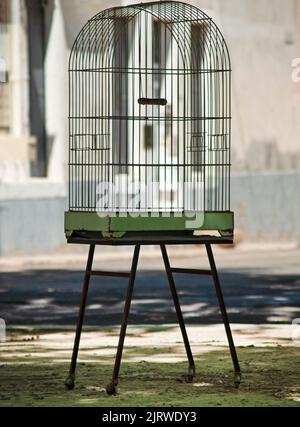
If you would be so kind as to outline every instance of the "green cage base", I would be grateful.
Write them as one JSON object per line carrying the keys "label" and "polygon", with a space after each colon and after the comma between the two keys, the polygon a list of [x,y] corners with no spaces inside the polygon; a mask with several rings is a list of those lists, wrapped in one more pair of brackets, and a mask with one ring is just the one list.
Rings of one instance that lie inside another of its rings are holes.
{"label": "green cage base", "polygon": [[65,213],[65,232],[68,239],[75,233],[82,232],[99,232],[99,236],[106,238],[119,239],[131,232],[151,233],[152,232],[175,232],[189,234],[193,235],[197,231],[212,233],[217,231],[221,237],[233,240],[234,228],[234,213],[229,211],[225,212],[215,212],[195,213],[193,217],[189,214],[160,213],[138,214],[134,217],[130,214],[115,214],[104,217],[99,216],[96,212],[75,212],[71,211]]}

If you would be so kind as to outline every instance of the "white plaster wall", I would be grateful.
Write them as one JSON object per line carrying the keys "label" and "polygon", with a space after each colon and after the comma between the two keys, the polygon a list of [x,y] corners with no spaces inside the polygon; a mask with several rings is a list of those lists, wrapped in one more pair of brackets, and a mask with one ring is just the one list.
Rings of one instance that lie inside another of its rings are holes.
{"label": "white plaster wall", "polygon": [[67,158],[67,143],[68,139],[67,130],[67,100],[68,96],[67,83],[67,42],[66,44],[64,21],[60,0],[54,0],[53,5],[53,12],[45,60],[45,91],[46,113],[46,127],[48,142],[48,151],[49,160],[48,167],[48,179],[54,182],[63,182],[66,180]]}
{"label": "white plaster wall", "polygon": [[102,10],[112,7],[128,4],[128,2],[119,0],[88,0],[84,1],[80,0],[60,0],[63,13],[65,20],[65,27],[67,40],[69,49],[71,48],[74,42],[77,35],[81,29],[86,23],[92,17]]}
{"label": "white plaster wall", "polygon": [[219,8],[219,17],[220,25],[228,43],[232,59],[233,77],[233,140],[235,169],[241,171],[286,170],[300,168],[299,142],[300,128],[300,94],[297,86],[292,81],[292,72],[291,63],[293,58],[299,56],[299,39],[297,13],[297,0],[288,0],[283,3],[281,0],[256,0],[250,2],[246,0],[229,0],[225,2],[218,2]]}
{"label": "white plaster wall", "polygon": [[[259,172],[269,170],[292,170],[300,168],[300,152],[299,147],[300,125],[300,87],[292,82],[292,59],[300,56],[299,41],[300,29],[300,0],[251,0],[185,0],[199,7],[211,16],[219,26],[229,46],[232,62],[233,78],[233,154],[234,170],[240,172]],[[134,4],[137,0],[117,1],[103,1],[91,0],[83,2],[79,0],[61,0],[65,20],[68,48],[86,21],[102,9],[123,4]]]}
{"label": "white plaster wall", "polygon": [[[291,59],[300,56],[300,0],[185,0],[203,9],[214,18],[224,35],[230,49],[233,71],[233,160],[234,170],[244,175],[233,177],[233,200],[232,207],[237,213],[237,224],[240,229],[247,229],[251,223],[251,236],[256,239],[262,231],[269,237],[278,240],[280,232],[287,239],[299,239],[299,175],[281,174],[277,172],[300,169],[299,139],[300,133],[300,86],[292,82]],[[40,229],[43,231],[45,212],[52,212],[48,217],[48,228],[44,240],[52,249],[63,240],[63,218],[67,157],[67,116],[68,102],[67,67],[69,51],[79,31],[89,18],[107,7],[136,3],[136,0],[54,0],[55,6],[46,59],[46,82],[47,130],[51,141],[49,171],[49,178],[45,180],[30,180],[26,177],[17,185],[13,182],[0,186],[0,243],[7,252],[15,253],[17,249],[12,244],[22,237],[24,251],[30,251],[35,236],[37,250],[41,250],[41,240],[35,224],[35,218],[40,218]],[[13,128],[16,135],[27,136],[29,127],[27,57],[24,6],[25,0],[12,0],[13,4],[21,6],[20,13],[17,8],[15,18],[21,17],[21,25],[15,20],[14,47],[14,78],[15,103],[13,115]],[[15,239],[9,233],[20,214],[26,227],[15,231]],[[257,174],[265,171],[275,171],[273,174]],[[32,209],[32,198],[34,198],[34,213]]]}
{"label": "white plaster wall", "polygon": [[9,99],[10,135],[0,135],[0,185],[4,182],[17,182],[29,180],[29,163],[28,159],[29,147],[29,103],[28,84],[29,80],[28,69],[27,40],[26,33],[27,23],[25,7],[25,0],[11,0],[11,22],[9,25],[9,33],[8,42],[9,56],[7,60],[9,72]]}

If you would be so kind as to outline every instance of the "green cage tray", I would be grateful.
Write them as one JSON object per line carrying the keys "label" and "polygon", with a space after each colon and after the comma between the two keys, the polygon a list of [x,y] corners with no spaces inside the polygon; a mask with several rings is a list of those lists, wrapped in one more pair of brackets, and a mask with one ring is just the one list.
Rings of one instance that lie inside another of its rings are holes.
{"label": "green cage tray", "polygon": [[184,213],[180,215],[172,213],[142,214],[138,216],[134,217],[130,214],[115,214],[110,216],[102,217],[95,212],[74,212],[70,211],[65,213],[65,231],[67,238],[71,237],[73,233],[80,232],[101,232],[103,237],[120,238],[124,236],[129,232],[185,232],[205,231],[209,233],[214,232],[218,232],[220,236],[233,239],[234,221],[234,212],[214,212],[196,213],[192,218],[191,214]]}

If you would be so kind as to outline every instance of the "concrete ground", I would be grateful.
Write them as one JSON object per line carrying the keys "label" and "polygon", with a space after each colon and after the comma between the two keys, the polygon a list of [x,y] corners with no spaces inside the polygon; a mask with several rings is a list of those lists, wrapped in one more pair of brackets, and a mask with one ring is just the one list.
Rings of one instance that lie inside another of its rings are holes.
{"label": "concrete ground", "polygon": [[[252,247],[239,246],[233,249],[226,247],[215,248],[215,254],[243,374],[243,381],[238,394],[233,386],[230,356],[211,278],[183,275],[175,277],[197,367],[197,375],[193,384],[186,384],[182,376],[186,372],[187,362],[179,328],[175,323],[176,319],[160,254],[156,248],[149,247],[142,250],[124,353],[119,394],[113,399],[107,397],[104,388],[111,375],[127,284],[125,279],[92,278],[85,322],[79,356],[78,383],[74,392],[66,393],[63,386],[70,361],[84,269],[88,248],[76,247],[62,248],[56,255],[25,258],[21,257],[0,260],[0,318],[5,319],[8,327],[6,342],[0,343],[0,406],[223,406],[300,406],[300,367],[299,363],[300,341],[299,326],[291,328],[291,322],[300,316],[300,248],[284,246]],[[94,269],[129,271],[133,248],[97,248]],[[171,265],[175,267],[208,268],[205,250],[196,247],[171,247],[170,252]]]}
{"label": "concrete ground", "polygon": [[[56,363],[68,363],[73,346],[74,338],[74,332],[62,330],[46,331],[28,328],[25,330],[17,330],[9,331],[6,343],[2,343],[0,360],[5,359],[5,365],[12,365],[28,363],[37,363],[41,361],[52,360]],[[180,331],[176,325],[171,325],[159,328],[150,327],[128,327],[123,362],[138,362],[142,360],[151,363],[172,363],[185,362],[187,358]],[[232,330],[236,346],[241,348],[254,347],[260,348],[295,347],[300,347],[291,341],[291,328],[287,325],[244,325],[234,324]],[[114,362],[118,340],[119,328],[105,328],[100,331],[88,329],[83,332],[80,350],[80,361],[86,363],[96,363],[105,364]],[[214,351],[224,350],[225,355],[230,358],[226,336],[223,325],[190,326],[188,330],[189,340],[195,357]],[[130,351],[135,348],[135,352]]]}
{"label": "concrete ground", "polygon": [[[231,322],[241,324],[289,324],[295,319],[300,317],[300,248],[277,246],[264,247],[239,247],[232,249],[225,247],[215,247],[215,255]],[[77,314],[88,247],[68,246],[55,255],[41,257],[0,259],[0,318],[4,319],[9,327],[37,325],[41,327],[65,326],[74,327]],[[176,320],[169,289],[161,258],[157,248],[148,247],[142,249],[132,306],[130,321],[131,325],[149,324],[154,325],[163,325],[174,324]],[[215,324],[220,322],[220,318],[213,284],[210,277],[178,275],[176,281],[186,322],[192,324]],[[119,325],[122,315],[124,297],[126,293],[127,280],[95,277],[91,281],[85,324],[92,326],[109,326]],[[129,271],[132,253],[132,248],[107,248],[97,247],[94,268],[121,271]],[[198,247],[171,247],[169,251],[172,267],[208,268],[206,252]]]}

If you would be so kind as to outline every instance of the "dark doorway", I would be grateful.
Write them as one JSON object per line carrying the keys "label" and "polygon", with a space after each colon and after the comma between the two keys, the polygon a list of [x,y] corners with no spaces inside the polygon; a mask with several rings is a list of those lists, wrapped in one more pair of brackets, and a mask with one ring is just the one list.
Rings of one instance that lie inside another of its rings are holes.
{"label": "dark doorway", "polygon": [[45,92],[44,69],[45,45],[45,21],[44,2],[41,0],[27,0],[28,30],[29,60],[29,69],[30,81],[29,85],[30,97],[30,124],[31,134],[37,138],[37,148],[36,157],[31,166],[31,172],[33,176],[39,176],[44,177],[47,173],[47,151],[46,142],[45,119]]}

